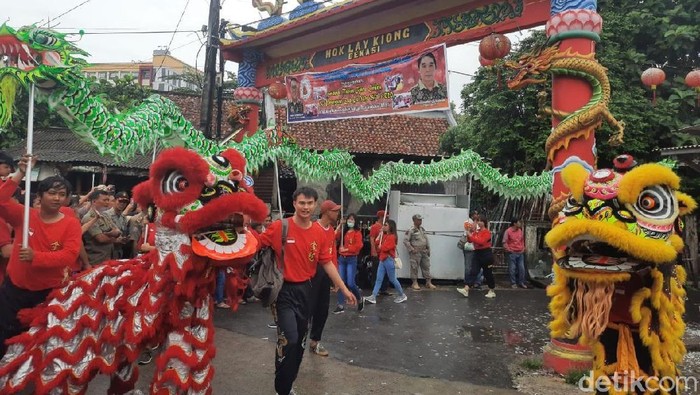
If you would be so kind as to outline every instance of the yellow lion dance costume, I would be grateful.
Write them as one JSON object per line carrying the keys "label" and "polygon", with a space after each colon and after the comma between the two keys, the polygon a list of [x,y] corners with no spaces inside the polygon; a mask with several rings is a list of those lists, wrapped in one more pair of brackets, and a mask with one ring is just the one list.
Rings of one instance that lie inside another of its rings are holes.
{"label": "yellow lion dance costume", "polygon": [[590,173],[579,164],[569,164],[562,172],[563,181],[572,192],[545,241],[553,251],[556,262],[554,266],[555,281],[546,291],[551,298],[550,308],[553,318],[550,327],[553,337],[575,339],[591,347],[594,355],[593,377],[589,381],[598,393],[621,394],[678,394],[682,385],[676,364],[681,361],[686,352],[682,337],[686,326],[683,322],[686,272],[676,262],[678,254],[683,249],[681,217],[696,209],[696,202],[689,196],[678,191],[681,179],[670,169],[660,164],[636,165],[631,156],[621,155],[615,159],[615,169],[599,169]]}

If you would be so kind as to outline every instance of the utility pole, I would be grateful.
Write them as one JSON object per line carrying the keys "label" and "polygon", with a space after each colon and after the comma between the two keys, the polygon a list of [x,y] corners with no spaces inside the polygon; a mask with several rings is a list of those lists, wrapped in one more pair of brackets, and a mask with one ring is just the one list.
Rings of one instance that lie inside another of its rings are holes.
{"label": "utility pole", "polygon": [[212,138],[212,130],[211,126],[214,91],[216,84],[216,59],[218,47],[220,42],[218,37],[219,31],[219,23],[220,5],[219,0],[210,0],[210,6],[207,33],[204,79],[200,111],[200,127],[207,138]]}
{"label": "utility pole", "polygon": [[[219,47],[219,76],[217,86],[217,107],[216,130],[216,140],[219,141],[222,135],[221,133],[222,125],[223,113],[222,115],[223,107],[223,96],[225,73],[225,61],[222,53]],[[218,34],[221,39],[225,37],[226,26],[229,22],[221,18]]]}

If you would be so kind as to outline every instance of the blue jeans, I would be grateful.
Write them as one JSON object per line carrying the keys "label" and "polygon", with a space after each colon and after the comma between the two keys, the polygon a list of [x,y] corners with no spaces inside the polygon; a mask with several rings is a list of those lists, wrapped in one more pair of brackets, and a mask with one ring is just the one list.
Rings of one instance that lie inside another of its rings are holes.
{"label": "blue jeans", "polygon": [[524,253],[509,253],[509,273],[511,285],[525,285],[525,278]]}
{"label": "blue jeans", "polygon": [[464,279],[465,285],[473,286],[476,285],[481,285],[483,281],[483,272],[480,268],[477,275],[473,277],[470,274],[472,270],[474,251],[463,251],[464,257]]}
{"label": "blue jeans", "polygon": [[403,296],[404,293],[400,284],[396,276],[394,258],[390,256],[385,259],[379,262],[377,277],[372,294],[375,298],[378,294],[385,274],[386,274],[390,282],[399,293],[399,296]]}
{"label": "blue jeans", "polygon": [[[348,288],[356,297],[359,301],[361,297],[360,291],[355,282],[357,267],[357,256],[342,256],[338,256],[339,272],[341,278]],[[338,305],[345,305],[345,295],[340,291],[337,293]]]}
{"label": "blue jeans", "polygon": [[225,276],[225,268],[223,269],[217,269],[216,280],[214,299],[216,304],[220,303],[224,301]]}

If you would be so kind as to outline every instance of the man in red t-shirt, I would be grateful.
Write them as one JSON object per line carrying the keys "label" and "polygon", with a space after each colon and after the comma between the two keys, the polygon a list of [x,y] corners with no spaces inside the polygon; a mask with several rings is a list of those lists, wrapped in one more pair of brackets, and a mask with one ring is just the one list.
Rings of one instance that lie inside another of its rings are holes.
{"label": "man in red t-shirt", "polygon": [[[312,324],[309,336],[310,340],[309,344],[311,352],[317,355],[324,356],[329,356],[328,352],[320,343],[323,331],[328,315],[330,300],[330,280],[325,271],[319,268],[316,273],[312,281],[312,295],[310,307],[310,320]],[[333,262],[337,269],[336,233],[340,231],[336,226],[340,214],[341,206],[331,200],[326,200],[321,204],[320,211],[320,217],[316,224],[322,228],[328,240],[328,245]]]}
{"label": "man in red t-shirt", "polygon": [[[369,235],[371,251],[372,269],[371,284],[374,284],[376,280],[379,263],[376,240],[382,231],[383,225],[388,215],[384,210],[381,210],[376,213],[376,222],[370,226],[370,231]],[[380,288],[379,294],[384,295],[392,295],[388,290],[389,284],[388,278],[385,277]]]}
{"label": "man in red t-shirt", "polygon": [[8,263],[6,276],[0,288],[0,358],[6,351],[5,340],[21,333],[24,329],[17,318],[18,311],[25,308],[32,308],[45,300],[50,291],[65,284],[68,279],[77,260],[81,245],[81,223],[73,216],[64,214],[61,210],[66,198],[71,192],[71,185],[60,176],[49,177],[38,184],[37,193],[41,203],[39,209],[30,209],[28,247],[21,247],[24,225],[23,206],[9,199],[24,176],[30,156],[24,156],[20,162],[19,171],[0,187],[0,216],[14,227],[16,237],[14,242],[12,254]]}
{"label": "man in red t-shirt", "polygon": [[[319,264],[323,268],[333,283],[345,296],[351,305],[356,303],[356,298],[343,282],[338,273],[331,256],[332,248],[322,228],[311,221],[311,216],[317,204],[318,194],[314,189],[307,187],[300,187],[293,193],[294,215],[288,221],[287,241],[284,247],[284,263],[283,261],[284,282],[276,300],[271,307],[277,330],[278,337],[275,358],[275,391],[281,395],[290,393],[302,360],[308,327],[309,301],[311,290],[311,280],[314,276]],[[279,260],[282,248],[282,224],[279,220],[272,223],[268,229],[260,236],[261,246],[270,246],[274,249]]]}

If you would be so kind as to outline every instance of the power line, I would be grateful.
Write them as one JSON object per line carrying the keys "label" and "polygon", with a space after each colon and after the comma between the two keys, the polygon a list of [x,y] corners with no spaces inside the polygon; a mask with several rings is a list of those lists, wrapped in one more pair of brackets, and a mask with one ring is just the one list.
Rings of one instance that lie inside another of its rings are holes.
{"label": "power line", "polygon": [[[167,34],[188,33],[194,33],[200,30],[162,30],[160,31],[115,31],[95,32],[83,31],[82,35],[134,35],[159,34]],[[65,34],[80,34],[79,30],[71,32],[70,31]],[[172,37],[171,40],[172,43]]]}
{"label": "power line", "polygon": [[[176,33],[177,33],[181,22],[187,9],[190,0],[187,0],[185,5],[182,11],[179,19],[173,32],[170,40],[166,48],[165,53],[166,56],[167,55],[171,45]],[[156,70],[155,74],[154,75],[154,80],[157,76],[157,74],[162,67],[163,64],[165,60],[165,56],[162,59],[160,64]]]}
{"label": "power line", "polygon": [[[92,0],[84,0],[84,1],[70,9],[64,12],[53,19],[53,21],[55,21],[65,15],[69,13],[83,5],[87,3]],[[40,26],[40,27],[45,25],[52,21],[50,19],[41,25]]]}

